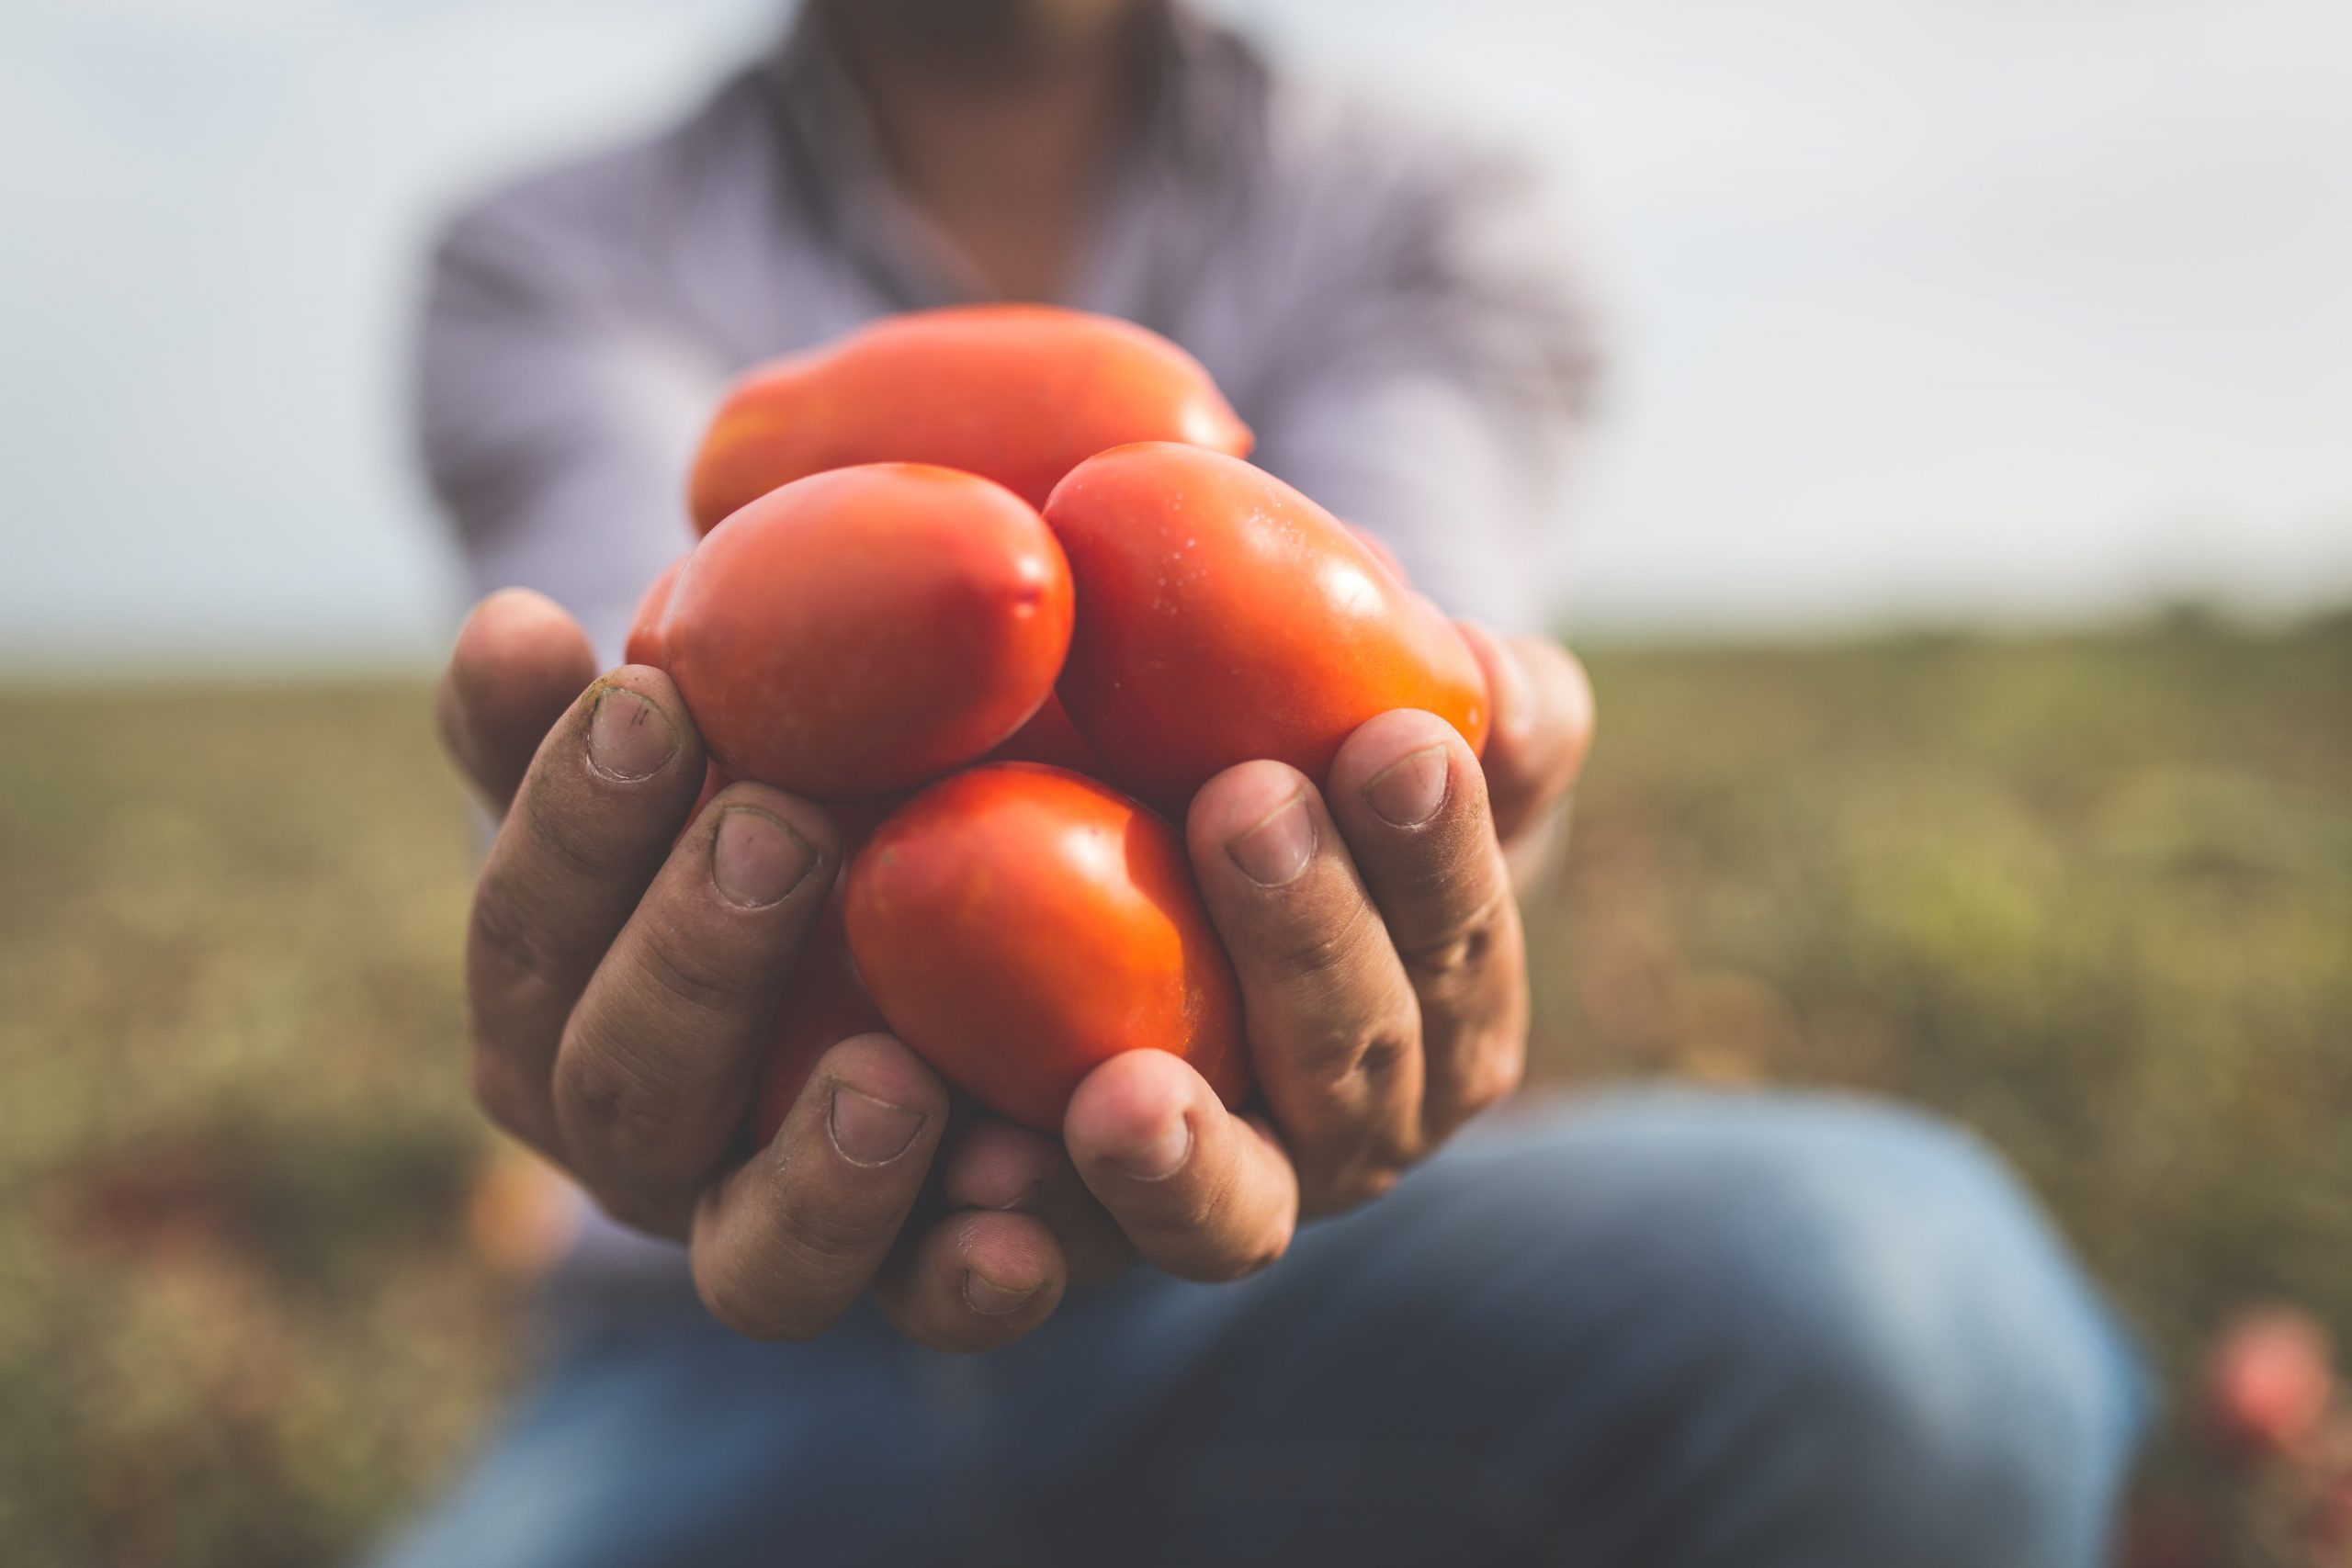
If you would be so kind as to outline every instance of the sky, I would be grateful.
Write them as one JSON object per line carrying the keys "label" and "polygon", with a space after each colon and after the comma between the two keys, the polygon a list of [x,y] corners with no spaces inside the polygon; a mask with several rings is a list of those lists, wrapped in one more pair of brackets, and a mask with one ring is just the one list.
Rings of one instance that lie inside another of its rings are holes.
{"label": "sky", "polygon": [[[2076,621],[2201,596],[2252,614],[2288,615],[2352,598],[2352,7],[2333,0],[1219,0],[1283,61],[1525,144],[1555,175],[1609,311],[1616,373],[1546,564],[1570,628],[1613,636],[1811,634],[1910,623]],[[399,415],[421,243],[435,212],[503,173],[662,122],[775,25],[774,0],[10,0],[0,24],[0,648],[18,669],[424,666],[462,611],[446,546],[411,474]]]}

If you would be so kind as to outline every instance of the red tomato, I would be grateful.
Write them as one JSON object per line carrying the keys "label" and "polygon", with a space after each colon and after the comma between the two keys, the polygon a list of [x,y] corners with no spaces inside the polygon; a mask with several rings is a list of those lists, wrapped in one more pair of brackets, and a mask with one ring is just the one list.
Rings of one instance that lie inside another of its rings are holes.
{"label": "red tomato", "polygon": [[1298,491],[1239,459],[1190,446],[1154,442],[1114,448],[1080,464],[1055,491],[1045,513],[1069,561],[1079,605],[1070,652],[1057,690],[1071,716],[1124,784],[1175,815],[1212,774],[1248,759],[1276,758],[1321,781],[1340,743],[1362,723],[1393,707],[1424,708],[1452,722],[1476,751],[1483,748],[1490,716],[1483,671],[1458,631],[1346,527]]}
{"label": "red tomato", "polygon": [[711,754],[725,772],[822,799],[856,799],[908,788],[978,758],[1015,732],[1046,699],[1067,648],[1072,615],[1070,581],[1061,553],[1034,509],[1000,485],[970,474],[925,465],[881,464],[820,473],[770,492],[734,514],[695,550],[674,587],[664,628],[671,674]]}
{"label": "red tomato", "polygon": [[827,469],[881,461],[927,461],[985,475],[1040,506],[1057,481],[1080,461],[1111,446],[1148,439],[1189,442],[1240,456],[1250,450],[1251,437],[1197,360],[1146,328],[1108,317],[1036,305],[990,305],[913,312],[879,321],[831,344],[760,366],[733,387],[709,427],[690,479],[690,507],[697,530],[707,533],[733,511],[779,485]]}
{"label": "red tomato", "polygon": [[625,644],[624,662],[667,670],[668,654],[664,621],[674,586],[691,553],[687,552],[670,563],[651,582],[640,601]]}
{"label": "red tomato", "polygon": [[1107,765],[1090,742],[1079,731],[1057,694],[1051,696],[1021,729],[988,754],[983,761],[1030,761],[1059,767],[1097,779],[1107,777]]}
{"label": "red tomato", "polygon": [[772,1142],[820,1056],[842,1040],[888,1027],[862,986],[852,960],[842,922],[842,898],[837,888],[796,961],[775,1032],[755,1089],[750,1125],[756,1147]]}
{"label": "red tomato", "polygon": [[846,931],[860,974],[896,1033],[946,1077],[991,1110],[1034,1127],[1057,1131],[1072,1091],[1090,1069],[1123,1050],[1156,1048],[1188,1059],[1230,1106],[1246,1097],[1250,1083],[1233,971],[1193,888],[1184,845],[1166,822],[1111,787],[1060,769],[1004,762],[965,772],[931,787],[885,822],[852,865],[847,886]]}

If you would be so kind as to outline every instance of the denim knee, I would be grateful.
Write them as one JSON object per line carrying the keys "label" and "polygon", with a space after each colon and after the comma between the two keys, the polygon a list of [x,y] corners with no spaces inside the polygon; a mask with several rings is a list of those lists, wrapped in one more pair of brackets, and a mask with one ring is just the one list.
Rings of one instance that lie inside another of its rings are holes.
{"label": "denim knee", "polygon": [[2073,1564],[2098,1562],[2143,1415],[2142,1381],[2127,1341],[2018,1180],[1978,1139],[1923,1116],[1858,1100],[1759,1098],[1743,1106],[1666,1095],[1626,1122],[1688,1120],[1686,1134],[1647,1138],[1641,1164],[1672,1161],[1671,1179],[1653,1183],[1645,1226],[1662,1230],[1692,1340],[1686,1364],[1704,1368],[1723,1396],[1764,1414],[1774,1439],[1755,1457],[1758,1490],[1779,1498],[1792,1529],[1851,1545],[1870,1536],[1891,1561]]}

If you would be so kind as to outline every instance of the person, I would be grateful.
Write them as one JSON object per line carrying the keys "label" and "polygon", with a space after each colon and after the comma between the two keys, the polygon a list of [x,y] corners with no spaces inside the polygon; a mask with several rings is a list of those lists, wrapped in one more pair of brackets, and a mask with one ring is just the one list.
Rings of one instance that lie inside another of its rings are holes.
{"label": "person", "polygon": [[[1525,1055],[1528,963],[1511,878],[1557,820],[1591,733],[1582,671],[1545,638],[1529,557],[1585,412],[1597,359],[1589,312],[1536,191],[1517,163],[1275,73],[1243,40],[1163,0],[809,0],[780,45],[673,130],[514,185],[461,212],[436,250],[423,335],[418,416],[428,472],[487,596],[459,635],[439,698],[448,748],[503,818],[481,871],[468,937],[473,1090],[492,1119],[566,1168],[606,1213],[553,1281],[548,1362],[453,1494],[387,1551],[392,1564],[1098,1562],[2089,1564],[2099,1561],[2143,1404],[2128,1346],[2026,1194],[1980,1145],[1917,1113],[1852,1099],[1656,1089],[1504,1105]],[[1438,601],[1499,628],[1470,631],[1497,697],[1484,762],[1430,715],[1392,712],[1363,727],[1321,782],[1260,761],[1212,780],[1183,823],[1204,898],[1237,962],[1261,1103],[1237,1115],[1173,1056],[1130,1053],[1085,1080],[1057,1139],[972,1114],[888,1034],[834,1045],[767,1149],[728,1158],[779,982],[842,854],[826,814],[779,791],[736,782],[679,837],[705,770],[692,721],[660,671],[609,662],[640,587],[684,543],[679,484],[698,425],[732,371],[894,310],[978,299],[1047,299],[1141,321],[1193,350],[1260,435],[1256,460],[1384,538]]]}

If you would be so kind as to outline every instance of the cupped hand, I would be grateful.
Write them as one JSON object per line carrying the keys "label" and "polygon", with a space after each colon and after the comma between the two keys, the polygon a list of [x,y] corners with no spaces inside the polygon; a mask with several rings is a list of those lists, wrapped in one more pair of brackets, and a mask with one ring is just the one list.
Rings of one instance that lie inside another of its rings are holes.
{"label": "cupped hand", "polygon": [[687,1244],[699,1293],[722,1322],[761,1338],[820,1334],[866,1291],[900,1331],[934,1348],[975,1351],[1011,1342],[1046,1320],[1069,1285],[1114,1274],[1135,1256],[1188,1279],[1236,1279],[1280,1255],[1299,1220],[1373,1198],[1519,1079],[1526,1033],[1525,956],[1504,850],[1538,830],[1582,766],[1593,710],[1581,669],[1555,645],[1468,633],[1486,668],[1497,712],[1483,766],[1444,721],[1412,710],[1382,715],[1350,738],[1321,790],[1282,763],[1250,762],[1213,779],[1192,804],[1187,834],[1204,899],[1235,957],[1261,1098],[1249,1114],[1229,1112],[1192,1068],[1163,1053],[1134,1052],[1103,1065],[1079,1088],[1059,1141],[976,1111],[888,1034],[843,1040],[820,1060],[775,1141],[739,1162],[735,1142],[791,963],[832,885],[842,855],[834,822],[814,804],[753,783],[733,783],[688,822],[706,767],[694,726],[665,675],[628,666],[599,678],[585,635],[548,600],[515,590],[485,600],[461,633],[436,701],[444,743],[503,819],[476,888],[467,964],[475,1095],[494,1121],[565,1168],[616,1218]]}
{"label": "cupped hand", "polygon": [[1260,1104],[1251,1113],[1229,1112],[1193,1069],[1170,1055],[1139,1051],[1109,1060],[1081,1084],[1065,1117],[1065,1144],[1077,1175],[1143,1259],[1188,1279],[1229,1280],[1279,1257],[1299,1222],[1379,1196],[1476,1112],[1513,1091],[1523,1071],[1528,1016],[1526,956],[1507,851],[1544,831],[1580,770],[1592,735],[1592,695],[1580,665],[1555,643],[1502,639],[1466,626],[1493,693],[1495,720],[1482,763],[1449,724],[1425,712],[1397,710],[1368,721],[1341,747],[1323,787],[1277,761],[1246,762],[1214,778],[1193,800],[1186,828],[1197,880],[1239,976]]}
{"label": "cupped hand", "polygon": [[948,1089],[910,1050],[884,1033],[845,1039],[820,1057],[775,1141],[739,1163],[736,1142],[793,959],[831,888],[842,855],[834,821],[813,804],[757,784],[733,783],[688,822],[707,766],[695,729],[666,675],[633,665],[597,678],[590,643],[569,616],[540,595],[513,590],[486,599],[461,632],[436,700],[446,746],[503,819],[479,876],[466,942],[474,1095],[495,1123],[561,1165],[616,1218],[687,1244],[697,1290],[718,1318],[758,1338],[807,1338],[823,1331],[870,1288],[902,1329],[930,1346],[968,1351],[1012,1340],[1049,1316],[1068,1279],[1063,1247],[1045,1220],[1006,1208],[945,1212],[928,1189],[952,1117]]}

